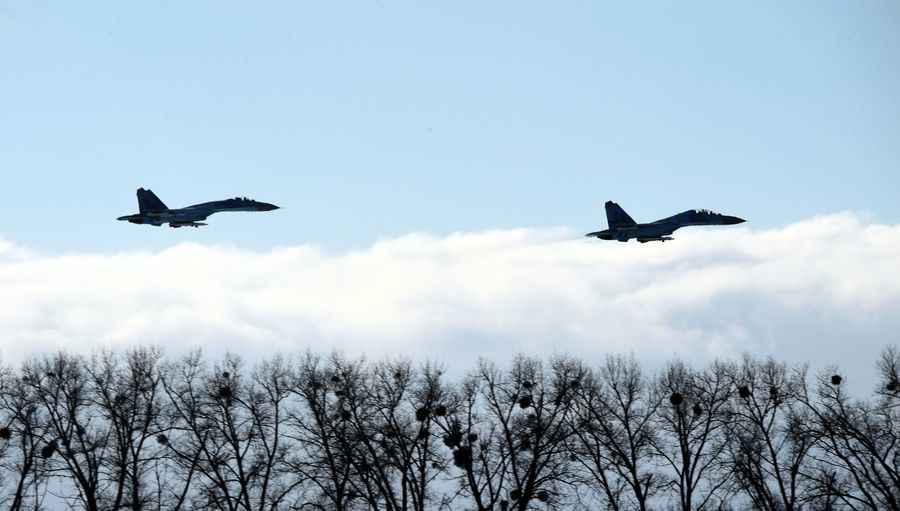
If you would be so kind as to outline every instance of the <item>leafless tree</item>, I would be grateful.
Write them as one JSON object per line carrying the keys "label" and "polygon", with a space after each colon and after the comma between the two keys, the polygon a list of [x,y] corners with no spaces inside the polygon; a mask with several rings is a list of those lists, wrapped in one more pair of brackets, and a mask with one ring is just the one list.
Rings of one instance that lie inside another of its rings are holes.
{"label": "leafless tree", "polygon": [[647,377],[633,357],[611,356],[592,370],[581,360],[565,357],[544,361],[519,355],[505,368],[484,360],[456,383],[447,380],[441,367],[396,358],[378,362],[306,353],[294,363],[276,355],[248,367],[232,355],[208,362],[199,352],[167,363],[157,348],[136,348],[121,352],[101,352],[87,358],[66,353],[37,356],[17,368],[0,367],[0,506],[13,510],[70,509],[113,511],[121,509],[264,511],[284,510],[413,511],[456,509],[502,511],[540,509],[631,509],[900,510],[900,349],[888,347],[877,362],[879,384],[869,398],[859,399],[848,394],[846,377],[833,367],[809,379],[805,368],[749,357],[696,369],[674,360],[655,376]]}
{"label": "leafless tree", "polygon": [[154,487],[158,480],[152,477],[162,454],[163,447],[154,439],[162,433],[159,365],[161,361],[161,351],[153,348],[137,348],[128,351],[122,356],[113,352],[103,352],[86,363],[85,372],[95,415],[92,420],[102,422],[107,435],[104,455],[98,460],[100,464],[99,471],[102,479],[109,482],[108,507],[112,509],[160,509],[162,504],[159,500],[160,489]]}
{"label": "leafless tree", "polygon": [[812,452],[818,464],[812,475],[813,487],[808,498],[834,507],[839,502],[852,509],[871,509],[900,510],[900,412],[895,401],[896,385],[891,385],[896,379],[898,356],[896,350],[888,349],[882,355],[879,365],[882,378],[875,400],[853,400],[845,391],[844,379],[836,369],[820,373],[816,379],[815,391],[803,386],[801,400],[806,406],[812,420],[806,424],[806,435],[815,439],[818,449]]}
{"label": "leafless tree", "polygon": [[804,497],[804,483],[811,461],[809,455],[815,441],[804,428],[810,418],[808,410],[803,407],[797,398],[806,378],[806,371],[803,367],[791,369],[773,359],[761,361],[745,355],[739,364],[732,364],[729,369],[731,384],[731,416],[726,423],[731,472],[740,491],[757,509],[793,511],[799,509]]}
{"label": "leafless tree", "polygon": [[3,473],[5,481],[3,503],[12,511],[41,509],[47,481],[47,470],[46,463],[40,453],[49,440],[46,415],[37,404],[38,399],[32,386],[25,383],[22,378],[4,367],[0,376],[0,445],[0,469]]}
{"label": "leafless tree", "polygon": [[369,465],[381,464],[380,468],[374,471],[388,509],[404,510],[408,509],[425,510],[432,497],[428,491],[430,483],[437,477],[443,461],[435,437],[432,433],[432,408],[442,397],[441,371],[433,366],[426,366],[420,371],[416,371],[408,361],[378,363],[374,367],[367,387],[370,410],[367,423],[353,421],[365,447],[364,453],[370,457]]}
{"label": "leafless tree", "polygon": [[[180,462],[182,487],[188,488],[196,477],[202,481],[193,485],[192,507],[196,509],[259,510],[276,509],[290,504],[302,482],[284,470],[290,446],[282,429],[290,414],[286,409],[292,379],[286,363],[278,357],[259,365],[256,370],[246,374],[240,358],[228,356],[210,369],[199,354],[193,354],[166,370],[162,383],[172,410],[170,433],[165,442],[172,457]],[[188,496],[185,491],[176,499],[179,507]]]}
{"label": "leafless tree", "polygon": [[[497,508],[503,502],[508,508],[506,475],[511,458],[511,451],[506,448],[502,426],[483,410],[483,376],[477,372],[466,377],[455,391],[449,394],[431,410],[438,426],[443,444],[450,450],[456,471],[446,468],[453,475],[457,485],[456,499],[471,499],[475,509],[480,511]],[[496,368],[483,368],[490,373]]]}
{"label": "leafless tree", "polygon": [[298,398],[298,405],[290,415],[290,429],[286,434],[296,441],[297,450],[289,459],[290,469],[302,475],[309,483],[312,488],[307,494],[307,506],[316,509],[333,509],[342,511],[376,505],[378,492],[366,487],[367,480],[359,474],[369,469],[356,455],[362,448],[362,442],[351,422],[354,415],[347,403],[347,388],[359,387],[365,384],[364,363],[345,360],[336,354],[326,361],[319,355],[307,352],[299,364],[292,391]]}
{"label": "leafless tree", "polygon": [[722,501],[725,488],[730,479],[728,471],[723,469],[723,461],[726,444],[723,432],[727,418],[730,414],[729,405],[730,380],[724,366],[717,363],[703,371],[695,371],[678,360],[667,365],[657,383],[656,396],[668,396],[668,403],[658,408],[654,424],[657,434],[652,437],[656,454],[663,460],[667,470],[661,473],[660,477],[669,479],[665,486],[676,491],[678,506],[684,511],[715,507]]}
{"label": "leafless tree", "polygon": [[[548,371],[538,359],[517,356],[512,362],[510,369],[505,372],[487,361],[481,361],[469,387],[478,389],[481,402],[481,420],[470,422],[471,411],[465,410],[467,424],[458,419],[445,438],[447,445],[453,448],[456,464],[466,471],[464,482],[468,493],[481,502],[479,506],[484,509],[496,500],[502,488],[507,488],[506,497],[500,500],[500,506],[523,511],[538,503],[552,503],[558,506],[564,502],[572,475],[568,446],[572,431],[570,417],[574,407],[575,391],[581,384],[585,374],[580,364],[569,359],[552,360]],[[476,477],[475,462],[476,456],[480,459]],[[486,487],[489,502],[484,501]]]}
{"label": "leafless tree", "polygon": [[432,482],[442,474],[444,466],[435,431],[445,393],[441,370],[431,365],[415,368],[408,360],[388,361],[368,365],[361,361],[349,361],[334,353],[327,362],[309,352],[301,362],[294,390],[302,405],[291,418],[292,432],[304,455],[292,457],[292,467],[310,480],[317,490],[308,505],[326,509],[346,509],[361,508],[397,510],[423,510],[440,498],[431,491]]}
{"label": "leafless tree", "polygon": [[112,431],[99,413],[93,400],[92,389],[85,360],[81,357],[61,352],[32,360],[23,367],[22,379],[28,386],[46,420],[46,442],[41,449],[41,455],[47,462],[48,474],[58,479],[64,491],[69,483],[75,491],[57,496],[88,511],[99,511],[108,505],[111,482],[105,479],[103,469]]}
{"label": "leafless tree", "polygon": [[665,400],[646,379],[634,357],[609,356],[600,368],[592,372],[578,390],[573,427],[576,441],[572,444],[573,458],[588,475],[588,480],[609,509],[622,510],[635,508],[644,511],[663,483],[655,468],[655,417]]}

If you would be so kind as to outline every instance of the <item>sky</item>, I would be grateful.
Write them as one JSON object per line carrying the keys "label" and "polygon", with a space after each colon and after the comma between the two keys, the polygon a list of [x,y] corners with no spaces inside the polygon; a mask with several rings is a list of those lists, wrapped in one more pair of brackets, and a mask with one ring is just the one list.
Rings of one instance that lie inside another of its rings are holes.
{"label": "sky", "polygon": [[[655,275],[684,294],[701,284],[678,274],[699,264],[707,293],[737,308],[742,296],[772,302],[759,306],[768,334],[747,327],[731,308],[692,309],[706,319],[692,327],[707,357],[744,339],[754,352],[771,351],[780,331],[787,337],[806,327],[819,331],[835,293],[866,320],[862,327],[853,320],[841,328],[893,327],[897,290],[887,285],[869,310],[871,282],[896,282],[881,247],[844,245],[872,230],[896,245],[900,221],[900,7],[894,2],[268,2],[264,7],[237,2],[0,2],[0,276],[7,288],[37,277],[39,294],[17,303],[16,295],[5,294],[6,339],[26,339],[36,346],[64,346],[65,339],[146,340],[146,322],[157,321],[137,312],[165,306],[155,302],[188,295],[171,330],[199,337],[230,334],[236,340],[255,336],[294,346],[297,340],[285,331],[317,332],[320,346],[370,346],[397,332],[377,329],[407,309],[378,308],[380,287],[371,280],[407,274],[394,266],[432,267],[424,284],[408,281],[402,302],[420,304],[433,298],[431,276],[453,271],[447,255],[431,246],[488,238],[482,257],[504,259],[493,251],[512,236],[524,247],[554,251],[553,264],[519,267],[517,287],[553,276],[555,264],[569,268],[573,282],[539,288],[543,338],[569,336],[587,343],[580,330],[614,324],[615,342],[597,344],[653,352],[633,339],[667,342],[671,326],[664,299],[640,310],[666,320],[655,334],[611,319],[592,327],[588,318],[617,307]],[[636,220],[652,220],[691,208],[711,208],[749,221],[725,235],[718,229],[677,236],[685,240],[654,247],[624,247],[579,239],[582,233],[605,227],[603,202],[616,199]],[[438,299],[425,316],[399,318],[399,333],[417,321],[435,324],[418,332],[415,353],[429,353],[426,348],[456,334],[481,347],[506,342],[517,330],[453,316],[489,317],[510,299],[530,301],[502,287],[473,290],[476,296],[452,306]],[[283,207],[264,214],[218,214],[201,230],[134,226],[113,219],[137,211],[134,189],[151,187],[170,208],[233,196],[247,196]],[[247,266],[234,277],[253,287],[293,281],[301,291],[308,277],[313,297],[274,291],[265,311],[235,296],[220,297],[238,318],[211,329],[185,329],[198,316],[214,313],[194,301],[205,292],[238,293],[241,287],[190,288],[191,275],[207,275],[226,260]],[[755,296],[748,288],[718,296],[717,268],[764,250],[774,266],[771,287]],[[108,305],[111,297],[131,297],[125,312],[134,323],[114,331],[92,329],[88,312],[77,303]],[[360,308],[344,310],[347,295],[371,295],[370,312],[379,315],[353,335],[333,330],[336,314],[361,314]],[[823,221],[847,230],[805,252],[804,265],[793,254],[790,233],[806,241]],[[569,285],[578,289],[571,262],[602,290],[577,296],[584,301],[577,320],[569,315]],[[783,290],[776,281],[818,268],[834,279]],[[610,256],[631,258],[623,281],[599,266]],[[51,281],[47,276],[80,260],[95,272]],[[390,256],[395,245],[421,245],[421,262]],[[291,258],[280,277],[255,275],[256,266]],[[793,309],[780,293],[810,293],[813,309]],[[708,337],[722,321],[740,325],[720,346]],[[667,253],[683,258],[660,274],[653,261]],[[866,338],[896,342],[896,330],[869,331]],[[368,270],[361,276],[341,267],[359,258]],[[333,268],[329,278],[304,266]],[[720,245],[739,239],[753,249]],[[63,313],[72,323],[47,324]],[[535,312],[505,317],[508,325]],[[101,269],[120,262],[127,270]]]}

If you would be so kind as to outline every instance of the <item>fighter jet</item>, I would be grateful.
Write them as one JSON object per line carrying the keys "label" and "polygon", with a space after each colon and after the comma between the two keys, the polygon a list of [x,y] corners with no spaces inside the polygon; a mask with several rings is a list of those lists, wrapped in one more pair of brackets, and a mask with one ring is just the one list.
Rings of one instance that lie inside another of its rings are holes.
{"label": "fighter jet", "polygon": [[621,242],[626,242],[631,239],[636,239],[641,243],[652,241],[659,241],[663,242],[675,239],[669,236],[680,227],[704,225],[732,225],[745,222],[745,220],[734,216],[729,216],[702,209],[690,210],[650,223],[638,224],[616,203],[609,201],[605,204],[608,226],[607,230],[588,233],[586,236],[607,240],[617,240]]}
{"label": "fighter jet", "polygon": [[208,225],[201,222],[214,213],[230,211],[272,211],[280,208],[274,205],[249,199],[245,197],[237,197],[229,199],[198,204],[178,209],[169,209],[150,189],[138,188],[137,195],[140,213],[119,217],[118,221],[127,221],[134,224],[144,224],[159,226],[168,223],[170,227],[177,228],[189,226],[194,228]]}

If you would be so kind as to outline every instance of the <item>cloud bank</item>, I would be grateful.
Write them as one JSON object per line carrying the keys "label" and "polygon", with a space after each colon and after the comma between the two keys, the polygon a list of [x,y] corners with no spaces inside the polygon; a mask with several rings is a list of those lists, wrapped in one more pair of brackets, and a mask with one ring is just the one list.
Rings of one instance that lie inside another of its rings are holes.
{"label": "cloud bank", "polygon": [[877,353],[885,345],[898,343],[900,322],[900,225],[878,225],[852,213],[816,217],[780,229],[757,231],[746,228],[681,230],[676,241],[662,244],[599,242],[564,229],[523,229],[452,234],[444,237],[416,234],[380,241],[363,250],[333,254],[310,245],[254,252],[232,247],[183,244],[158,252],[86,253],[46,256],[8,242],[0,242],[0,347],[4,361],[15,363],[34,353],[62,349],[89,352],[99,347],[121,348],[138,344],[157,344],[174,354],[199,345],[213,354],[227,350],[255,359],[275,351],[332,350],[375,358],[404,355],[468,368],[479,355],[503,360],[518,352],[540,355],[567,353],[598,361],[608,352],[631,352],[652,363],[676,356],[696,362],[751,353],[813,363],[817,368],[836,363],[850,371],[870,372]]}

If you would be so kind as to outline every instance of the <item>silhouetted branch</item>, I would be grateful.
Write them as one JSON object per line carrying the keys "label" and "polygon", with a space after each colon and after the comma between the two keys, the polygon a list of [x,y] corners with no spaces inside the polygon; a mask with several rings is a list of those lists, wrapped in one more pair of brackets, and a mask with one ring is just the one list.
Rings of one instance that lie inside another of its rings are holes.
{"label": "silhouetted branch", "polygon": [[746,356],[738,362],[716,362],[698,370],[675,360],[653,375],[645,372],[633,357],[610,356],[596,368],[572,356],[543,360],[517,355],[506,367],[483,360],[461,379],[447,379],[442,367],[399,359],[376,362],[308,352],[293,361],[276,354],[249,367],[233,355],[209,362],[198,352],[167,363],[158,349],[137,348],[122,352],[101,352],[88,359],[65,352],[33,358],[18,368],[0,367],[0,505],[12,509],[275,511],[282,509],[420,511],[436,509],[512,510],[563,509],[632,509],[900,510],[900,349],[888,347],[876,362],[878,384],[869,399],[853,399],[845,389],[852,377],[832,367],[810,379],[805,368]]}

